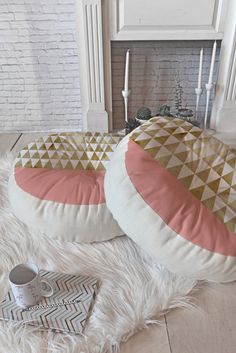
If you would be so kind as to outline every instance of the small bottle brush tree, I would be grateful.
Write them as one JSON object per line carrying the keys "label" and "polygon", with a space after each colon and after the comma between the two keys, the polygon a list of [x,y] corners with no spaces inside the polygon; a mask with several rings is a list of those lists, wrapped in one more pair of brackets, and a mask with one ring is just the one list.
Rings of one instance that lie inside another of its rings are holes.
{"label": "small bottle brush tree", "polygon": [[180,83],[180,80],[178,76],[175,76],[175,81],[176,85],[175,86],[175,101],[176,115],[178,116],[180,115],[180,111],[182,108],[183,89]]}
{"label": "small bottle brush tree", "polygon": [[175,110],[176,108],[175,116],[183,119],[191,123],[196,126],[199,126],[199,124],[195,119],[193,115],[193,111],[192,110],[185,107],[184,109],[182,105],[183,93],[183,88],[181,85],[179,77],[176,74],[175,79],[175,84],[176,82],[175,89]]}

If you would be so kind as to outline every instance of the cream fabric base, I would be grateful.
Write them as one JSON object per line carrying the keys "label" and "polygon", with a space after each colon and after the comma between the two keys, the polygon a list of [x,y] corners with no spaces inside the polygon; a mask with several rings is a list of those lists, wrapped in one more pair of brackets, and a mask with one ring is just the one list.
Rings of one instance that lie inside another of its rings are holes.
{"label": "cream fabric base", "polygon": [[54,201],[43,200],[31,195],[20,188],[15,181],[14,173],[9,177],[8,192],[10,202],[15,215],[23,222],[31,228],[33,232],[38,229],[49,236],[53,239],[57,239],[61,241],[77,241],[89,243],[95,241],[105,241],[124,234],[110,212],[105,203],[96,205],[75,205],[53,202]]}
{"label": "cream fabric base", "polygon": [[7,193],[7,182],[12,162],[12,156],[0,161],[0,296],[4,296],[8,289],[8,281],[7,277],[10,269],[16,264],[29,260],[36,262],[40,268],[76,274],[80,273],[97,277],[101,280],[101,285],[92,314],[85,333],[84,337],[55,334],[49,331],[40,331],[34,327],[5,323],[0,323],[0,353],[81,353],[116,352],[121,341],[125,341],[135,332],[152,323],[158,323],[158,319],[164,312],[177,307],[186,307],[190,305],[188,295],[192,289],[196,288],[197,282],[172,274],[163,267],[157,264],[136,245],[125,236],[102,243],[86,244],[64,243],[50,239],[37,232],[30,232],[28,228],[16,219],[10,208]]}
{"label": "cream fabric base", "polygon": [[[186,239],[177,233],[159,216],[137,191],[128,174],[125,163],[125,154],[128,148],[129,136],[126,136],[120,143],[113,155],[113,157],[106,172],[104,184],[107,206],[112,212],[114,219],[118,221],[123,231],[143,249],[159,262],[170,270],[180,275],[202,280],[208,280],[218,282],[233,282],[236,278],[236,258],[233,256],[225,256],[203,248]],[[162,236],[157,236],[160,229]],[[199,221],[196,213],[196,222]]]}

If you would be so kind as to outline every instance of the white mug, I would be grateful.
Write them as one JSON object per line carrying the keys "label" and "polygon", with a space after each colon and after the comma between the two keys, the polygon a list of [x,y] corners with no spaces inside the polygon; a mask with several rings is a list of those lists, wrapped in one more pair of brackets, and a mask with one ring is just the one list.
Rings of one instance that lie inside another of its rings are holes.
{"label": "white mug", "polygon": [[[20,264],[12,269],[9,275],[9,280],[15,300],[17,305],[23,308],[36,305],[40,301],[42,297],[50,297],[53,293],[53,289],[49,282],[44,279],[40,278],[39,270],[36,264],[30,263],[26,263],[24,264]],[[45,283],[47,288],[49,288],[49,291],[42,288],[42,283]]]}

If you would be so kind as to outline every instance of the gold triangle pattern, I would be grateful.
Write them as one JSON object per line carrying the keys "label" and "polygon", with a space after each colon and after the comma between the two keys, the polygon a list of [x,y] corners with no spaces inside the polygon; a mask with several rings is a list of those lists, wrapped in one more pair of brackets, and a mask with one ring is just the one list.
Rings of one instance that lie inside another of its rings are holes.
{"label": "gold triangle pattern", "polygon": [[154,117],[147,123],[143,125],[129,137],[141,147],[169,171],[173,175],[197,198],[234,233],[236,233],[236,149],[231,148],[205,132],[182,119],[163,117]]}
{"label": "gold triangle pattern", "polygon": [[122,137],[117,134],[93,132],[67,132],[69,133],[52,134],[41,138],[29,144],[20,151],[17,157],[15,166],[19,167],[36,168],[62,169],[87,170],[105,170],[111,156]]}

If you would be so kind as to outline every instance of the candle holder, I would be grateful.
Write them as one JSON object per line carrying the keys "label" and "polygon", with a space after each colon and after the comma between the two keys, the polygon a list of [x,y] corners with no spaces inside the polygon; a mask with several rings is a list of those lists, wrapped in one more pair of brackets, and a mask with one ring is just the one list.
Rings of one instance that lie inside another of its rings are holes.
{"label": "candle holder", "polygon": [[195,88],[196,98],[196,106],[195,111],[196,119],[196,121],[198,117],[198,113],[199,103],[200,97],[202,93],[203,89],[201,88]]}
{"label": "candle holder", "polygon": [[211,91],[213,87],[213,84],[212,83],[208,83],[205,85],[206,89],[206,106],[205,115],[204,124],[204,128],[207,128],[207,121],[208,115],[209,103],[210,99]]}
{"label": "candle holder", "polygon": [[125,122],[128,122],[128,98],[130,94],[131,91],[129,90],[122,90],[122,95],[124,99],[125,113]]}

